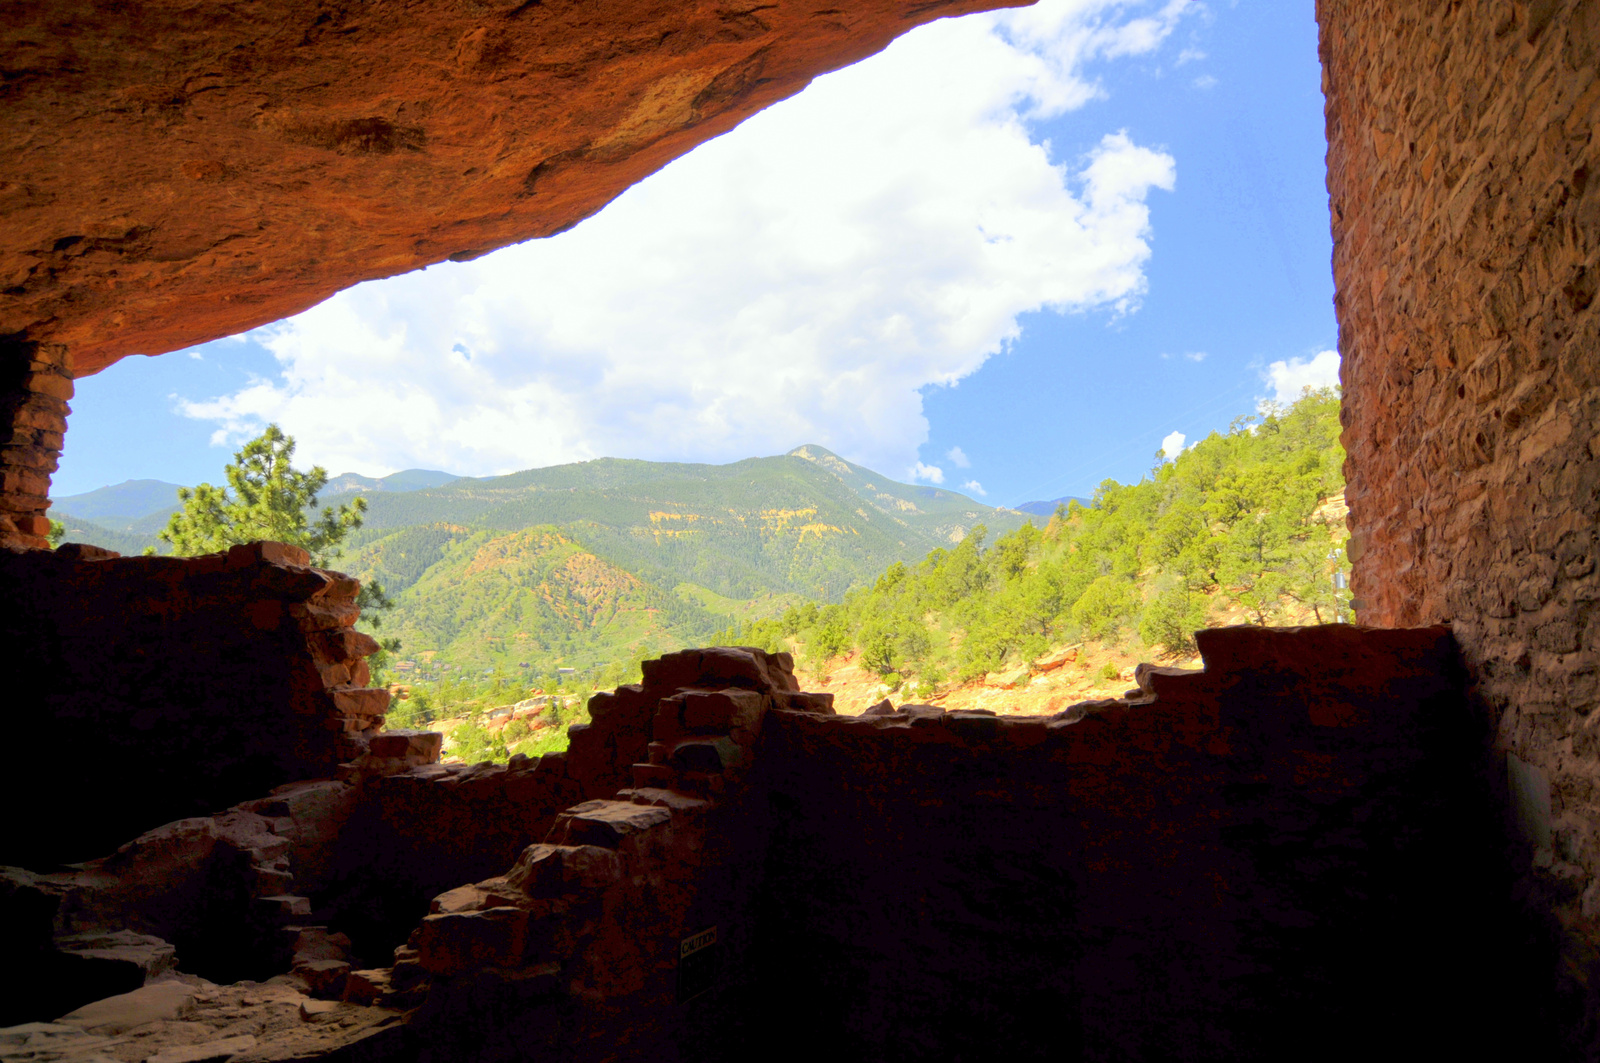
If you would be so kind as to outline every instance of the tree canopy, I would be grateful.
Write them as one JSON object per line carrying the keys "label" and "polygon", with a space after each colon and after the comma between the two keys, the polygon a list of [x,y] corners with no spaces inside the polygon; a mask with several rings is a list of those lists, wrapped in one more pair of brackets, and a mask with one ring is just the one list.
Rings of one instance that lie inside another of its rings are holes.
{"label": "tree canopy", "polygon": [[302,473],[292,466],[295,441],[271,423],[260,436],[246,443],[235,455],[235,462],[224,467],[228,485],[220,487],[207,483],[177,491],[183,509],[173,515],[158,537],[171,545],[175,554],[186,556],[216,552],[238,544],[270,539],[308,549],[315,564],[324,565],[340,555],[339,544],[347,534],[361,526],[367,502],[359,496],[335,510],[324,506],[319,517],[308,516],[330,476],[320,465]]}
{"label": "tree canopy", "polygon": [[719,641],[778,649],[793,643],[818,663],[851,649],[889,682],[932,686],[952,672],[964,678],[1016,666],[1055,646],[1078,640],[1134,638],[1177,654],[1193,647],[1193,634],[1222,609],[1242,610],[1257,624],[1333,619],[1341,603],[1331,577],[1343,564],[1343,521],[1326,517],[1320,503],[1343,488],[1336,390],[1310,391],[1290,407],[1268,405],[1256,416],[1241,418],[1225,433],[1214,433],[1133,485],[1104,481],[1087,507],[1076,502],[1058,510],[1043,529],[1027,525],[986,545],[987,531],[979,525],[952,549],[935,549],[916,565],[893,565],[873,584],[854,591],[840,605],[791,609],[778,618],[720,632]]}

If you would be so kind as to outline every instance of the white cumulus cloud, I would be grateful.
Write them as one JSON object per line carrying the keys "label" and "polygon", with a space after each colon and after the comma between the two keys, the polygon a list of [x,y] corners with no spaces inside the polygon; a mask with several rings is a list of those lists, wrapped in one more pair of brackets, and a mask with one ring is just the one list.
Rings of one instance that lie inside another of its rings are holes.
{"label": "white cumulus cloud", "polygon": [[971,462],[960,446],[954,446],[946,454],[947,459],[959,468],[970,468]]}
{"label": "white cumulus cloud", "polygon": [[934,484],[942,484],[944,480],[944,473],[940,467],[927,465],[921,462],[916,462],[908,471],[908,479],[913,482],[924,481]]}
{"label": "white cumulus cloud", "polygon": [[1336,350],[1324,350],[1309,358],[1292,358],[1271,363],[1263,376],[1273,389],[1272,401],[1288,404],[1298,400],[1306,387],[1314,389],[1339,385],[1340,356]]}
{"label": "white cumulus cloud", "polygon": [[1182,453],[1187,438],[1182,432],[1174,431],[1162,439],[1161,452],[1169,462],[1173,460]]}
{"label": "white cumulus cloud", "polygon": [[968,480],[962,484],[962,488],[967,491],[974,493],[981,497],[985,497],[988,494],[979,481],[973,480]]}
{"label": "white cumulus cloud", "polygon": [[928,433],[919,388],[960,381],[1019,334],[1018,315],[1036,310],[1133,309],[1144,291],[1150,232],[1147,195],[1174,186],[1175,160],[1113,130],[1082,157],[1060,159],[1030,137],[1028,121],[1081,107],[1101,93],[1086,64],[1154,52],[1193,5],[1183,0],[1132,5],[1117,0],[1045,0],[1033,8],[940,21],[914,31],[872,59],[818,79],[811,87],[666,167],[569,233],[345,291],[309,311],[252,334],[275,355],[281,372],[226,396],[182,406],[235,440],[274,420],[298,439],[304,460],[376,474],[415,465],[479,475],[602,456],[725,461],[818,443],[873,468],[908,468]]}

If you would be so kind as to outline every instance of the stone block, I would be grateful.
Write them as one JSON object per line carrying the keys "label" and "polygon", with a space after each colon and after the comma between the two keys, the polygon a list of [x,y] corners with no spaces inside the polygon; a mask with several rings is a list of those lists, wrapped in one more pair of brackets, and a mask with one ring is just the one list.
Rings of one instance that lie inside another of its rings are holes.
{"label": "stone block", "polygon": [[688,731],[695,734],[726,733],[736,728],[751,732],[758,730],[766,705],[766,698],[759,692],[736,689],[717,691],[691,691],[683,693],[683,724]]}
{"label": "stone block", "polygon": [[79,1027],[90,1033],[113,1036],[157,1022],[178,1020],[193,1012],[196,992],[192,987],[180,982],[158,982],[130,992],[91,1003],[69,1013],[58,1020],[61,1024]]}
{"label": "stone block", "polygon": [[159,938],[125,929],[114,931],[94,931],[57,938],[54,943],[55,948],[62,953],[101,965],[127,968],[127,982],[136,986],[174,968],[177,963],[176,948]]}
{"label": "stone block", "polygon": [[727,736],[711,739],[692,739],[676,743],[667,763],[681,771],[711,774],[744,766],[747,758],[741,746]]}
{"label": "stone block", "polygon": [[220,1063],[246,1053],[255,1048],[258,1039],[250,1034],[241,1034],[194,1044],[170,1046],[146,1058],[145,1063]]}
{"label": "stone block", "polygon": [[834,704],[834,695],[830,693],[820,693],[792,691],[777,695],[780,705],[790,711],[824,715],[836,715]]}
{"label": "stone block", "polygon": [[312,560],[309,552],[299,546],[273,541],[258,541],[229,547],[227,554],[230,567],[247,567],[259,564],[279,565],[308,566]]}
{"label": "stone block", "polygon": [[643,764],[637,763],[631,766],[631,777],[635,787],[658,787],[670,789],[677,782],[678,770],[667,765]]}
{"label": "stone block", "polygon": [[1003,725],[992,712],[969,710],[946,713],[943,718],[946,727],[950,732],[970,741],[984,741],[997,737]]}
{"label": "stone block", "polygon": [[358,717],[368,717],[381,716],[387,713],[391,700],[391,696],[388,690],[380,688],[337,688],[330,691],[335,708],[343,715]]}
{"label": "stone block", "polygon": [[342,999],[346,979],[353,966],[347,960],[333,959],[311,959],[295,963],[291,973],[305,983],[310,994],[320,999]]}
{"label": "stone block", "polygon": [[385,968],[352,970],[346,977],[342,999],[346,1002],[364,1006],[371,1006],[379,1003],[386,995],[392,991],[391,970]]}
{"label": "stone block", "polygon": [[257,897],[252,903],[252,910],[258,920],[264,925],[286,925],[297,919],[305,919],[311,915],[310,899],[302,896],[284,895]]}
{"label": "stone block", "polygon": [[647,700],[642,686],[638,684],[629,684],[617,688],[613,691],[596,693],[589,699],[588,708],[591,719],[600,720],[618,711],[623,711],[641,704]]}
{"label": "stone block", "polygon": [[574,893],[604,890],[621,880],[623,873],[621,858],[612,847],[593,845],[570,845],[539,843],[526,848],[506,878],[508,885],[534,898],[548,899]]}
{"label": "stone block", "polygon": [[577,805],[559,814],[551,835],[573,846],[600,846],[614,850],[626,838],[653,829],[670,821],[671,813],[664,808],[642,807],[626,801],[596,800]]}
{"label": "stone block", "polygon": [[368,747],[369,754],[375,757],[389,757],[413,760],[419,764],[437,762],[442,750],[443,735],[439,732],[415,730],[389,730],[373,736]]}
{"label": "stone block", "polygon": [[653,717],[651,736],[655,741],[670,744],[674,742],[684,734],[682,721],[683,701],[682,696],[674,696],[661,701]]}
{"label": "stone block", "polygon": [[458,975],[466,971],[487,967],[514,967],[521,964],[527,937],[529,913],[521,908],[495,908],[482,911],[427,915],[411,937],[423,970],[435,975]]}
{"label": "stone block", "polygon": [[298,1013],[301,1020],[307,1022],[315,1022],[328,1021],[335,1018],[340,1006],[340,1001],[330,1000],[306,999],[300,1001],[298,1005]]}

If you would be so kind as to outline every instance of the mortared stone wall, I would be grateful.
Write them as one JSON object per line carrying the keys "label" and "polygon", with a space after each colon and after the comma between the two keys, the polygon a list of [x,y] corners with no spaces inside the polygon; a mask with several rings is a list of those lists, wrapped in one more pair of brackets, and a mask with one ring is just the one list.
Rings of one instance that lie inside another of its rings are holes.
{"label": "mortared stone wall", "polygon": [[8,740],[18,759],[0,782],[0,801],[14,812],[0,842],[0,863],[41,869],[102,855],[130,837],[166,821],[207,814],[296,779],[331,777],[340,764],[360,756],[382,724],[390,699],[387,690],[370,688],[366,656],[378,649],[371,637],[356,630],[358,581],[311,566],[300,548],[264,541],[194,558],[124,557],[96,547],[67,544],[54,551],[0,549],[0,647],[13,687],[7,716]]}
{"label": "mortared stone wall", "polygon": [[1527,894],[1565,933],[1564,967],[1578,973],[1570,992],[1597,975],[1600,905],[1600,578],[1596,557],[1600,504],[1600,195],[1600,4],[1590,0],[1455,0],[1319,0],[1342,374],[1354,589],[1360,622],[1380,626],[1451,623],[1489,717],[1513,815],[1529,846]]}

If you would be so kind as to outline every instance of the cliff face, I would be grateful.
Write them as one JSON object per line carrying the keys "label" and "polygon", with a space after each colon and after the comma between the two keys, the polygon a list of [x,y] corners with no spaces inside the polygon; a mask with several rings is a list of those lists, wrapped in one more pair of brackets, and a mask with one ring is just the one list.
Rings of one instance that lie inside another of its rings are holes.
{"label": "cliff face", "polygon": [[0,209],[7,221],[0,239],[0,339],[65,346],[71,376],[91,374],[129,353],[157,354],[234,333],[296,313],[349,285],[559,232],[588,217],[640,178],[826,72],[864,58],[920,22],[1006,5],[992,0],[861,0],[824,6],[791,0],[745,5],[624,0],[599,6],[574,0],[389,3],[254,0],[225,8],[159,0],[113,5],[27,0],[9,6],[0,37],[5,73],[0,82]]}

